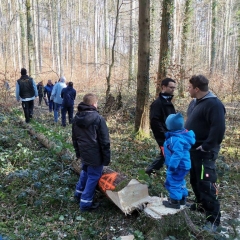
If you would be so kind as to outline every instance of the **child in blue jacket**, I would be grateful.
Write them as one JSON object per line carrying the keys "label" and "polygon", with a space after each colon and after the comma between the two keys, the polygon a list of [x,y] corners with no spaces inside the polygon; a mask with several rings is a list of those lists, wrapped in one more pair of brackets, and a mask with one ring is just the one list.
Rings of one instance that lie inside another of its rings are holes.
{"label": "child in blue jacket", "polygon": [[195,135],[193,131],[189,131],[184,128],[184,119],[180,112],[176,114],[171,114],[167,117],[166,122],[166,126],[169,132],[165,133],[166,139],[164,145],[165,163],[167,167],[167,174],[165,184],[165,186],[169,193],[170,197],[167,201],[163,201],[163,206],[170,208],[180,209],[180,205],[185,205],[186,201],[186,197],[188,196],[188,191],[186,187],[185,177],[188,173],[191,167],[191,163],[189,151],[191,147],[195,142]]}

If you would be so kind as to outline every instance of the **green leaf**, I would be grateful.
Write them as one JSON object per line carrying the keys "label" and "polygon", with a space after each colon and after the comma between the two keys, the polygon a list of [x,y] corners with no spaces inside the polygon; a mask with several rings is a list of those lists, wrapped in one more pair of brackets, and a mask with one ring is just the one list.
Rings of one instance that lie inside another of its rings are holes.
{"label": "green leaf", "polygon": [[86,219],[81,216],[77,216],[76,219],[78,221],[85,221]]}
{"label": "green leaf", "polygon": [[62,214],[59,218],[60,221],[63,221],[64,220],[64,216]]}

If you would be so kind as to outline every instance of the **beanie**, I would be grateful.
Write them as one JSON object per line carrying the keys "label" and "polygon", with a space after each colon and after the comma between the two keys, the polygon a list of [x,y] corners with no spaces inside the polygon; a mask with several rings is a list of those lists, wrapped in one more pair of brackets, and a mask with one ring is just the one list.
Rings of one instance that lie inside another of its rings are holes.
{"label": "beanie", "polygon": [[184,119],[181,113],[176,113],[178,114],[170,114],[167,118],[165,124],[166,122],[166,126],[169,131],[171,131],[182,130],[184,127]]}
{"label": "beanie", "polygon": [[67,79],[63,76],[61,77],[60,78],[60,82],[63,82],[63,84],[66,80]]}
{"label": "beanie", "polygon": [[26,75],[27,74],[27,70],[24,68],[22,68],[21,71],[21,75]]}

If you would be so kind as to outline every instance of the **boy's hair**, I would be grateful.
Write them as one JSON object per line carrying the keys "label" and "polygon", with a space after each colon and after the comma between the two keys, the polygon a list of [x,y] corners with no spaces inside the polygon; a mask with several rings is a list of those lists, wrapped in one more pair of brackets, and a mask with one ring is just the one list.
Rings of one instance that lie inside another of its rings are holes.
{"label": "boy's hair", "polygon": [[199,87],[197,88],[201,89],[199,90],[204,92],[208,91],[208,85],[209,81],[205,76],[201,75],[194,75],[190,78],[189,82],[192,84],[193,88]]}
{"label": "boy's hair", "polygon": [[68,85],[68,86],[73,87],[73,82],[69,82]]}
{"label": "boy's hair", "polygon": [[166,86],[167,87],[170,81],[171,82],[176,83],[176,81],[170,78],[166,78],[162,80],[161,85],[162,86]]}
{"label": "boy's hair", "polygon": [[95,104],[98,100],[96,95],[92,93],[90,93],[86,94],[83,98],[83,103],[87,105],[91,105]]}

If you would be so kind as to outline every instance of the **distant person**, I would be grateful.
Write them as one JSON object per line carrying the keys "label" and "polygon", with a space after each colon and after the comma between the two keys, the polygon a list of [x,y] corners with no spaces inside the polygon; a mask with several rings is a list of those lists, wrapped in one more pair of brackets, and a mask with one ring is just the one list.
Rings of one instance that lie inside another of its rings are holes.
{"label": "distant person", "polygon": [[61,109],[63,99],[61,97],[61,93],[63,88],[66,88],[65,80],[66,81],[65,77],[60,77],[59,82],[54,85],[51,95],[50,100],[53,100],[54,104],[54,122],[56,123],[58,122],[59,112]]}
{"label": "distant person", "polygon": [[192,167],[190,171],[190,181],[195,197],[195,203],[190,206],[190,210],[195,211],[204,211],[206,215],[206,223],[203,229],[212,232],[216,231],[217,228],[220,223],[221,214],[220,209],[220,204],[218,199],[217,178],[215,162],[217,158],[220,149],[220,145],[223,139],[225,131],[225,108],[221,101],[208,89],[209,80],[204,75],[195,75],[190,78],[188,90],[192,98],[194,98],[190,103],[187,112],[187,120],[184,126],[189,130],[193,130],[196,136],[196,143],[191,147],[190,154]]}
{"label": "distant person", "polygon": [[27,75],[27,70],[24,68],[22,68],[21,71],[21,75],[20,79],[17,80],[16,87],[16,98],[19,103],[20,99],[22,102],[22,107],[24,111],[25,119],[26,123],[29,123],[33,115],[34,101],[35,97],[39,96],[38,95],[38,93],[36,85],[33,79]]}
{"label": "distant person", "polygon": [[165,132],[167,132],[167,129],[165,124],[166,118],[167,118],[169,114],[173,114],[176,113],[174,106],[171,101],[174,95],[173,94],[176,87],[176,81],[170,78],[166,78],[162,80],[161,85],[162,90],[157,99],[151,104],[150,109],[150,125],[154,136],[157,143],[159,147],[160,152],[159,154],[153,162],[146,168],[145,172],[149,175],[151,175],[155,170],[159,170],[163,166],[165,159],[164,160],[163,148],[163,144],[165,140]]}
{"label": "distant person", "polygon": [[82,164],[82,168],[79,180],[76,186],[75,196],[80,202],[80,207],[81,211],[89,211],[95,209],[99,206],[99,203],[93,203],[94,193],[99,180],[102,175],[103,166],[107,166],[110,162],[110,144],[108,127],[107,127],[105,119],[98,113],[97,108],[97,96],[91,93],[90,93],[83,96],[83,101],[78,106],[78,111],[73,120],[72,131],[72,138],[74,149],[75,149],[76,157],[81,159]]}
{"label": "distant person", "polygon": [[40,81],[37,85],[38,94],[39,100],[39,104],[37,105],[41,106],[43,97],[44,95],[44,90],[43,81]]}
{"label": "distant person", "polygon": [[52,112],[53,110],[53,100],[49,99],[51,98],[51,95],[54,85],[53,85],[51,80],[48,80],[47,84],[44,88],[44,99],[45,97],[45,100],[47,95],[47,99],[49,108],[49,112]]}
{"label": "distant person", "polygon": [[61,96],[63,100],[62,105],[62,126],[65,127],[66,125],[66,113],[68,113],[69,124],[73,123],[72,122],[74,109],[74,101],[76,97],[76,91],[73,87],[73,82],[69,82],[67,86],[67,87],[62,89]]}
{"label": "distant person", "polygon": [[195,142],[195,135],[193,131],[189,131],[184,128],[184,119],[180,112],[176,114],[171,114],[167,117],[166,122],[166,126],[169,131],[165,133],[166,139],[164,145],[165,163],[167,167],[167,174],[165,184],[165,186],[169,193],[170,197],[168,201],[163,201],[163,205],[168,208],[180,209],[180,205],[186,205],[186,199],[188,195],[188,191],[186,185],[185,177],[189,172],[191,165],[190,155],[189,151],[191,147]]}

